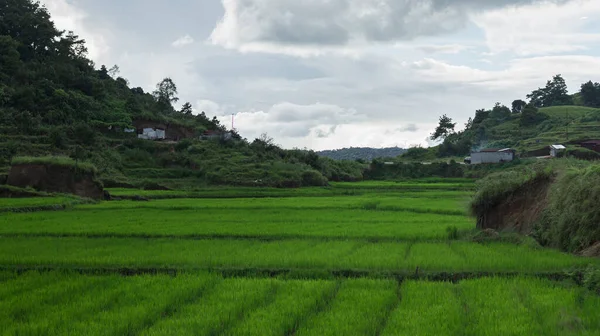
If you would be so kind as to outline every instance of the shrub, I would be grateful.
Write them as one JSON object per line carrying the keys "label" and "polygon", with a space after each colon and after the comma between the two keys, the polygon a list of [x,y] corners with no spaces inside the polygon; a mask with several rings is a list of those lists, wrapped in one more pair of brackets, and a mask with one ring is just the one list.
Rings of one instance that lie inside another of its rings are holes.
{"label": "shrub", "polygon": [[57,148],[61,149],[66,147],[67,146],[68,138],[64,128],[60,127],[53,127],[48,135],[49,140],[51,145]]}
{"label": "shrub", "polygon": [[583,280],[583,285],[590,290],[600,294],[600,270],[597,266],[589,265],[585,272],[584,271]]}
{"label": "shrub", "polygon": [[568,148],[565,152],[560,154],[560,156],[572,157],[577,159],[584,160],[599,160],[600,158],[600,153],[593,151],[583,147],[578,147],[580,148]]}
{"label": "shrub", "polygon": [[301,176],[302,180],[302,186],[323,186],[327,184],[327,180],[322,174],[317,171],[313,170],[307,170],[309,171],[304,171]]}

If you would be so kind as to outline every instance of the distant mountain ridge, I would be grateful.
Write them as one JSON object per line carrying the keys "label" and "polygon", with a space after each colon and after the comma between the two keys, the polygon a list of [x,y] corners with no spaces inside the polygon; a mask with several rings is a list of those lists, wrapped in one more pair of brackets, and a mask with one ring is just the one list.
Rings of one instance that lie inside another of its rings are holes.
{"label": "distant mountain ridge", "polygon": [[331,150],[326,150],[317,152],[318,155],[336,160],[354,160],[361,159],[366,161],[370,161],[376,158],[393,157],[399,156],[406,152],[406,149],[395,147],[381,148],[359,147],[352,147],[350,148],[346,148]]}

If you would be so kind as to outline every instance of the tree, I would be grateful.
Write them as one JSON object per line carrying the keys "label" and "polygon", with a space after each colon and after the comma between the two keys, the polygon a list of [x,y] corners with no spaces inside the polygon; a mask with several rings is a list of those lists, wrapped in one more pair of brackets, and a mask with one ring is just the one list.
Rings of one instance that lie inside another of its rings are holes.
{"label": "tree", "polygon": [[110,78],[108,70],[105,65],[102,65],[100,69],[100,70],[97,71],[100,78],[101,79],[106,79]]}
{"label": "tree", "polygon": [[445,114],[439,118],[439,124],[436,129],[434,133],[431,136],[431,140],[445,139],[448,135],[453,134],[456,123],[453,123],[451,118],[447,117]]}
{"label": "tree", "polygon": [[538,112],[538,108],[532,104],[531,103],[526,105],[521,114],[520,125],[524,127],[528,127],[534,125],[539,122],[542,118],[541,114]]}
{"label": "tree", "polygon": [[470,116],[468,120],[465,124],[465,130],[468,130],[472,128],[473,126],[473,118],[471,117]]}
{"label": "tree", "polygon": [[507,107],[497,102],[491,112],[491,117],[497,120],[503,120],[507,118],[511,115],[511,110]]}
{"label": "tree", "polygon": [[175,103],[180,99],[176,97],[178,93],[176,85],[171,78],[167,77],[157,84],[156,89],[153,93],[156,100],[160,103],[170,106],[172,106],[172,103]]}
{"label": "tree", "polygon": [[476,110],[476,112],[475,116],[473,120],[473,125],[478,125],[482,123],[490,116],[491,111],[490,111],[483,109],[478,109],[480,110]]}
{"label": "tree", "polygon": [[546,87],[535,90],[530,94],[526,96],[534,106],[539,108],[544,107],[567,105],[573,104],[573,98],[568,94],[568,90],[565,81],[560,74],[554,76],[552,80],[547,82]]}
{"label": "tree", "polygon": [[600,83],[589,81],[581,85],[581,89],[580,93],[584,106],[592,107],[596,108],[600,108]]}
{"label": "tree", "polygon": [[107,72],[108,75],[110,75],[110,77],[115,78],[120,72],[120,67],[119,69],[118,65],[114,65],[114,66],[110,68]]}
{"label": "tree", "polygon": [[185,114],[183,115],[191,116],[193,112],[193,109],[191,103],[187,102],[181,107],[180,113]]}
{"label": "tree", "polygon": [[516,100],[515,99],[512,103],[512,113],[521,113],[527,104],[526,102],[520,99]]}

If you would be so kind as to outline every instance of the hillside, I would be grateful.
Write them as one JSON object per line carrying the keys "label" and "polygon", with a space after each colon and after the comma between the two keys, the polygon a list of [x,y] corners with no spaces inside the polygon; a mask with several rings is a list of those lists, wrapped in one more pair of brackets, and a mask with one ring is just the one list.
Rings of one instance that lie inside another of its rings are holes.
{"label": "hillside", "polygon": [[353,147],[349,148],[345,148],[332,150],[326,150],[317,152],[318,155],[336,160],[359,160],[370,161],[377,158],[393,158],[402,155],[406,150],[398,147],[380,148],[358,147]]}
{"label": "hillside", "polygon": [[207,184],[248,185],[287,187],[327,184],[327,180],[356,180],[361,178],[362,166],[357,163],[339,163],[319,156],[310,151],[286,151],[276,146],[268,139],[245,140],[234,131],[229,131],[214,117],[206,116],[204,112],[196,113],[190,103],[184,103],[180,109],[174,106],[178,101],[176,83],[168,77],[158,83],[154,92],[145,92],[141,87],[132,87],[127,79],[120,77],[118,67],[98,66],[87,57],[85,42],[72,32],[58,31],[46,9],[33,0],[9,0],[0,3],[0,116],[0,185],[5,180],[12,159],[17,156],[65,156],[95,164],[100,178],[108,186],[128,185],[149,188],[202,186]]}
{"label": "hillside", "polygon": [[521,127],[519,124],[520,116],[515,116],[498,125],[491,127],[489,130],[487,141],[482,143],[490,147],[513,147],[517,149],[522,153],[536,150],[552,144],[562,143],[563,144],[577,143],[585,140],[600,139],[600,109],[580,106],[556,106],[554,107],[539,108],[539,113],[543,115],[543,121],[536,125],[529,127]]}
{"label": "hillside", "polygon": [[411,149],[403,156],[407,159],[423,159],[466,156],[472,151],[488,148],[514,148],[522,157],[549,155],[548,145],[562,144],[568,147],[567,154],[584,159],[596,159],[600,157],[597,153],[579,146],[582,142],[600,139],[600,83],[587,82],[581,85],[581,90],[574,94],[569,94],[564,79],[557,74],[545,87],[535,90],[527,96],[530,102],[515,100],[512,104],[512,108],[497,103],[492,109],[481,109],[476,111],[474,117],[469,119],[463,130],[455,132],[456,123],[446,115],[441,116],[439,124],[431,136],[435,140],[443,140],[441,145],[426,150],[420,149]]}

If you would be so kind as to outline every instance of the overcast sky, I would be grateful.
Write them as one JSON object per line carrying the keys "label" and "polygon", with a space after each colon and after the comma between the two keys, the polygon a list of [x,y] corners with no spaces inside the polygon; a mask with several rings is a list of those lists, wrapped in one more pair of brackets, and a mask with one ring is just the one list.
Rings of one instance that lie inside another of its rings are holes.
{"label": "overcast sky", "polygon": [[507,105],[545,83],[553,74],[562,73],[572,93],[586,80],[600,81],[600,0],[559,0],[542,2],[530,0],[168,0],[43,0],[59,29],[73,30],[87,41],[91,57],[98,65],[119,65],[122,77],[150,92],[163,77],[169,76],[177,83],[181,102],[190,101],[196,111],[219,116],[229,128],[232,114],[236,115],[235,126],[242,136],[252,140],[265,131],[285,148],[331,149],[354,146],[375,147],[425,145],[440,115],[447,114],[461,125],[480,108],[491,108],[497,101]]}

